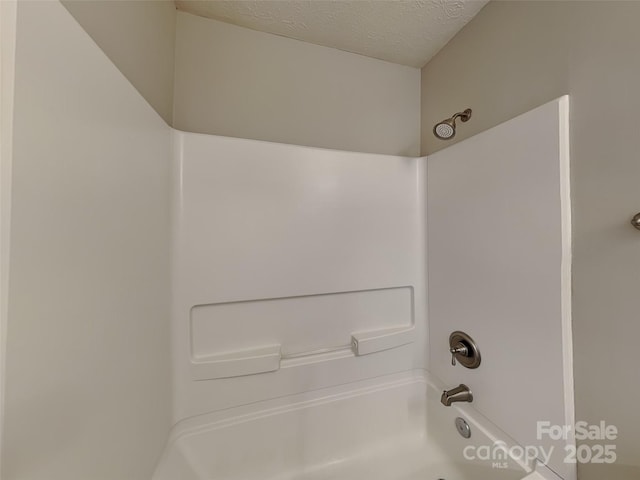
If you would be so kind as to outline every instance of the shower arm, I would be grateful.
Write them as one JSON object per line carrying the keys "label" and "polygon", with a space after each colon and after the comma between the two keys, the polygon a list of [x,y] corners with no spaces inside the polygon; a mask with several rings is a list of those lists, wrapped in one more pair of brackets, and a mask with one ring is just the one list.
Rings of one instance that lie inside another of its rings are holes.
{"label": "shower arm", "polygon": [[455,113],[451,119],[454,123],[456,119],[459,118],[462,122],[466,122],[470,119],[472,111],[471,109],[467,109],[462,112]]}

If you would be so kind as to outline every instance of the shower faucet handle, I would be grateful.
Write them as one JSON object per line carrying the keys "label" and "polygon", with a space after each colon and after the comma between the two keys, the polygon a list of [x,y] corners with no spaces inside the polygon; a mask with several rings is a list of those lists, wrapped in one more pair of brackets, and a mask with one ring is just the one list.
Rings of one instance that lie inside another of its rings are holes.
{"label": "shower faucet handle", "polygon": [[452,366],[456,366],[457,363],[467,368],[473,369],[478,368],[481,362],[481,355],[476,343],[469,335],[461,331],[454,331],[449,338],[449,351],[452,356]]}
{"label": "shower faucet handle", "polygon": [[450,348],[450,352],[452,355],[452,359],[451,363],[453,367],[454,366],[456,365],[456,355],[460,355],[465,357],[468,356],[469,352],[468,348],[464,343],[460,342]]}

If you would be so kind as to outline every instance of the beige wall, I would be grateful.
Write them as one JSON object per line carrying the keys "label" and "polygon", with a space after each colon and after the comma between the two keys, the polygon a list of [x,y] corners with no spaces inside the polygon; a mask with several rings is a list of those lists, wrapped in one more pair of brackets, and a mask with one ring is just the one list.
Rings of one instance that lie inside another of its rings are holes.
{"label": "beige wall", "polygon": [[100,47],[148,102],[170,125],[172,121],[173,109],[174,54],[176,9],[173,0],[145,0],[127,1],[101,0],[60,0],[63,4]]}
{"label": "beige wall", "polygon": [[13,138],[11,234],[5,412],[1,478],[7,480],[149,480],[171,427],[170,303],[169,238],[171,131],[58,2],[18,2]]}
{"label": "beige wall", "polygon": [[420,89],[420,70],[260,32],[178,12],[176,48],[174,127],[187,131],[295,144],[367,152],[406,155],[419,155]]}
{"label": "beige wall", "polygon": [[12,156],[14,78],[16,31],[16,1],[2,1],[0,5],[0,473],[2,469],[2,450],[4,434],[4,409],[6,366],[6,340],[8,313],[8,288],[10,259],[9,255],[11,199],[11,178]]}
{"label": "beige wall", "polygon": [[61,0],[63,4],[119,69],[166,121],[175,128],[186,131],[346,150],[403,155],[418,155],[420,148],[420,70],[329,48],[256,31],[176,11],[172,1]]}
{"label": "beige wall", "polygon": [[[596,423],[603,419],[618,426],[621,434],[617,442],[618,463],[640,466],[640,416],[636,413],[640,399],[640,384],[635,363],[640,326],[637,307],[640,288],[640,233],[629,225],[630,217],[640,210],[640,133],[637,116],[640,106],[640,29],[640,2],[497,2],[489,3],[422,71],[422,153],[430,153],[454,143],[435,140],[430,129],[439,120],[469,106],[475,110],[471,121],[459,127],[457,141],[493,126],[544,102],[566,93],[571,95],[571,133],[572,187],[574,218],[573,313],[575,380],[577,418]],[[597,473],[595,468],[614,468],[591,466],[580,467],[581,478],[638,478],[638,471]]]}

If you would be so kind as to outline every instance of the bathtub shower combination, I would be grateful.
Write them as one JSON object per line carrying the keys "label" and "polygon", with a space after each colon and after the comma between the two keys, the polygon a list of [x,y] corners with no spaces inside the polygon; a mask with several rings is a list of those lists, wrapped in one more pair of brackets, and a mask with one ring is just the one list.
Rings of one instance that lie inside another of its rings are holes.
{"label": "bathtub shower combination", "polygon": [[[575,464],[565,463],[565,449],[573,439],[555,440],[538,434],[538,421],[561,426],[573,423],[573,404],[570,321],[570,220],[568,158],[568,97],[561,98],[428,157],[414,158],[329,150],[169,130],[64,11],[60,5],[47,4],[48,16],[23,5],[25,39],[32,28],[51,41],[21,41],[18,53],[26,66],[18,73],[59,86],[60,95],[38,97],[45,87],[17,81],[26,109],[45,101],[100,111],[100,121],[124,104],[139,133],[119,142],[92,137],[97,129],[83,129],[76,148],[87,148],[86,159],[106,151],[108,142],[146,154],[171,156],[171,320],[172,430],[153,475],[153,480],[278,480],[291,479],[447,480],[576,479]],[[55,152],[55,148],[37,147],[20,123],[15,150],[26,160]],[[67,120],[73,129],[83,128],[91,112],[75,123],[64,118],[46,124],[52,138],[62,138]],[[74,63],[95,74],[97,87],[75,87]],[[66,55],[52,68],[50,46],[57,42]],[[20,115],[35,119],[63,108],[56,105]],[[103,103],[98,107],[73,100],[81,95]],[[109,96],[104,100],[91,91],[107,84]],[[455,116],[446,124],[455,130]],[[10,442],[21,438],[9,431]]]}
{"label": "bathtub shower combination", "polygon": [[154,479],[325,479],[329,478],[416,479],[519,479],[534,471],[539,453],[556,450],[536,472],[573,479],[572,466],[564,464],[564,444],[536,437],[537,420],[562,425],[571,421],[568,316],[565,303],[568,208],[566,140],[567,98],[562,98],[427,158],[409,158],[336,151],[179,132],[174,132],[173,346],[176,425]]}

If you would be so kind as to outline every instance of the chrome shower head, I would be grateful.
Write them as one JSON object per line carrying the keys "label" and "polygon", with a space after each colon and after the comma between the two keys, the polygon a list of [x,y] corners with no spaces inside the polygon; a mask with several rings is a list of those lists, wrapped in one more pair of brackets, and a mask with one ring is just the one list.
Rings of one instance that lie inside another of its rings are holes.
{"label": "chrome shower head", "polygon": [[449,139],[455,136],[455,121],[451,120],[452,119],[447,119],[437,124],[434,128],[434,133],[437,138],[442,139]]}
{"label": "chrome shower head", "polygon": [[457,113],[451,117],[440,122],[435,125],[433,129],[433,132],[436,137],[442,140],[448,140],[454,137],[456,132],[456,124],[455,122],[458,117],[463,122],[468,121],[472,113],[472,109],[467,109],[462,112]]}

